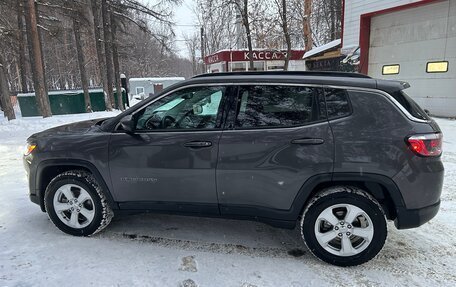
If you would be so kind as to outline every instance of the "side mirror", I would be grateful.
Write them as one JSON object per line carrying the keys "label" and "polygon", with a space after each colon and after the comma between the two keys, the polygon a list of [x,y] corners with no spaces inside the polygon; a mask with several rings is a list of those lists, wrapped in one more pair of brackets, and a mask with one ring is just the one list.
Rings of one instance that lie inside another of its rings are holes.
{"label": "side mirror", "polygon": [[132,120],[132,115],[128,115],[124,117],[120,120],[120,124],[122,128],[122,129],[128,133],[133,133],[135,129],[135,124],[133,118]]}

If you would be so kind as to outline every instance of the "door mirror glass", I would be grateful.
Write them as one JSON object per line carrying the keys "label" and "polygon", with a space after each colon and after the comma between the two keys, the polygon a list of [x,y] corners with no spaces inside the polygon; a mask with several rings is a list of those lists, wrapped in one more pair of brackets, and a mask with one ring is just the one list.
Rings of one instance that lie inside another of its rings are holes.
{"label": "door mirror glass", "polygon": [[133,119],[131,115],[128,115],[124,117],[120,120],[120,124],[122,128],[122,129],[128,133],[133,133],[135,129],[135,124]]}

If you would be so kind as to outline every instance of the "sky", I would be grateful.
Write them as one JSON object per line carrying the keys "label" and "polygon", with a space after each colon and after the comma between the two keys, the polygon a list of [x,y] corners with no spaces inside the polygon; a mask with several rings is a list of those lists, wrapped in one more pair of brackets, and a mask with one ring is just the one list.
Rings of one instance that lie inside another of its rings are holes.
{"label": "sky", "polygon": [[[195,0],[183,0],[181,5],[176,7],[173,20],[175,24],[174,29],[176,35],[175,39],[176,39],[175,45],[176,51],[180,56],[186,58],[190,56],[188,52],[184,40],[184,35],[189,35],[189,36],[198,31],[198,26],[194,25],[197,23],[196,17],[192,9],[195,4]],[[140,0],[146,4],[152,4],[158,1],[152,0]]]}

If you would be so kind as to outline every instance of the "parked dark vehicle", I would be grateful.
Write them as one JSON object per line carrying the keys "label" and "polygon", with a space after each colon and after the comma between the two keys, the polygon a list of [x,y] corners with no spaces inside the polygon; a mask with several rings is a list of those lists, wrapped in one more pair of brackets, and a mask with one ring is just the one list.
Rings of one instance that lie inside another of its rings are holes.
{"label": "parked dark vehicle", "polygon": [[435,216],[439,208],[444,170],[441,160],[442,133],[438,126],[404,91],[408,83],[373,79],[359,74],[311,72],[252,72],[201,75],[175,85],[127,110],[114,118],[81,122],[50,129],[33,135],[28,140],[28,152],[23,156],[30,183],[30,199],[47,212],[53,223],[65,233],[80,236],[91,235],[103,229],[117,212],[157,212],[256,220],[275,226],[292,229],[298,224],[304,240],[311,252],[324,261],[341,266],[357,265],[372,259],[383,247],[387,234],[386,220],[393,220],[398,229],[418,227]]}

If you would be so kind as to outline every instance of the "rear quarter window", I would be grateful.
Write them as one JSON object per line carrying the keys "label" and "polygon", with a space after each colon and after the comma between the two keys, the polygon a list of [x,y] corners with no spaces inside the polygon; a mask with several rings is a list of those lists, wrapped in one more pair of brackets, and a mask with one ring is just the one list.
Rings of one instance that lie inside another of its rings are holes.
{"label": "rear quarter window", "polygon": [[342,89],[325,89],[325,96],[327,109],[328,119],[333,119],[342,117],[347,116],[351,114],[351,106],[349,100],[347,91]]}
{"label": "rear quarter window", "polygon": [[391,94],[395,100],[399,102],[403,108],[404,108],[414,117],[418,119],[426,120],[430,119],[426,112],[409,96],[402,90],[401,91],[397,91]]}

